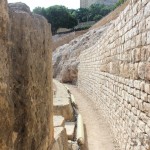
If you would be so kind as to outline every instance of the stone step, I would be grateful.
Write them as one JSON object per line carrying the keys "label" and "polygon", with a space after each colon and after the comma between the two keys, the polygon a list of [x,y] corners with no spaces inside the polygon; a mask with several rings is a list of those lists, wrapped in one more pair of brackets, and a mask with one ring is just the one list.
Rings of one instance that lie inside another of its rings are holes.
{"label": "stone step", "polygon": [[53,106],[54,110],[54,115],[64,116],[62,117],[64,117],[66,121],[73,121],[74,119],[74,114],[72,106],[70,101],[69,98],[54,98]]}
{"label": "stone step", "polygon": [[55,86],[55,91],[56,89],[55,93],[54,98],[69,98],[70,96],[66,88],[63,84],[58,81],[54,79],[53,78],[53,83]]}
{"label": "stone step", "polygon": [[54,143],[52,149],[53,150],[68,150],[68,142],[67,138],[66,129],[62,127],[55,127],[54,130]]}
{"label": "stone step", "polygon": [[60,116],[55,116],[53,117],[54,127],[64,127],[65,125],[65,121],[64,117]]}
{"label": "stone step", "polygon": [[73,142],[75,135],[75,122],[66,122],[65,125],[66,130],[68,138],[68,140],[72,140]]}

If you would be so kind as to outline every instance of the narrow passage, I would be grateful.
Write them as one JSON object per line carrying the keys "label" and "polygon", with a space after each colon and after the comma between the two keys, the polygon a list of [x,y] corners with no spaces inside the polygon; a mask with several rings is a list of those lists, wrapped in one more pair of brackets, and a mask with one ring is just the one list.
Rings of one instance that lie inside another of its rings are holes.
{"label": "narrow passage", "polygon": [[98,109],[96,107],[94,103],[77,89],[77,87],[72,85],[67,85],[74,96],[78,105],[79,109],[79,111],[81,114],[83,118],[84,124],[85,122],[86,143],[85,147],[82,149],[87,150],[119,150],[119,148],[112,135],[111,134],[109,126],[106,122],[105,120]]}

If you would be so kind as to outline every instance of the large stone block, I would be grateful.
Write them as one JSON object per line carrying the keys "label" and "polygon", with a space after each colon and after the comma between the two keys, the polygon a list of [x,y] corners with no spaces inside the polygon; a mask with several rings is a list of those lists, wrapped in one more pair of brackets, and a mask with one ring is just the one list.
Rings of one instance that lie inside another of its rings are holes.
{"label": "large stone block", "polygon": [[[12,75],[14,87],[13,88],[13,99],[15,106],[15,114],[16,118],[15,123],[15,131],[19,134],[15,142],[15,149],[47,149],[51,145],[53,138],[53,128],[52,123],[53,123],[52,119],[53,112],[52,114],[53,106],[51,89],[52,91],[51,80],[51,64],[50,59],[51,61],[50,42],[51,44],[50,37],[50,27],[45,19],[39,16],[32,16],[23,12],[15,13],[11,15],[12,22],[11,31],[12,29],[11,37],[14,45],[11,50],[12,54]],[[17,40],[14,36],[18,36]],[[22,134],[22,130],[25,132]]]}
{"label": "large stone block", "polygon": [[145,78],[146,80],[150,80],[150,63],[146,63],[145,70]]}
{"label": "large stone block", "polygon": [[54,143],[51,150],[68,150],[68,141],[66,132],[65,128],[61,127],[57,127],[55,128],[54,129]]}
{"label": "large stone block", "polygon": [[10,68],[9,51],[8,47],[9,48],[8,44],[9,42],[8,37],[9,33],[8,30],[9,20],[7,6],[7,1],[5,0],[1,0],[0,3],[0,149],[3,150],[8,150],[13,149],[13,143],[12,139],[13,133],[13,127],[15,118],[14,115],[14,105],[11,98],[10,79]]}
{"label": "large stone block", "polygon": [[[52,92],[51,79],[52,81],[51,70],[51,52],[50,48],[51,44],[51,34],[50,27],[46,20],[42,17],[31,13],[29,7],[22,3],[10,4],[9,11],[9,16],[7,9],[7,1],[1,0],[0,3],[0,46],[1,44],[0,52],[1,56],[0,61],[0,79],[0,91],[1,95],[0,98],[0,114],[1,122],[3,122],[0,126],[0,149],[5,150],[21,150],[32,150],[39,149],[43,150],[47,149],[51,146],[53,139],[53,111]],[[9,46],[7,45],[9,40]]]}
{"label": "large stone block", "polygon": [[145,78],[145,68],[146,64],[142,62],[140,62],[138,68],[138,73],[140,78],[143,79]]}
{"label": "large stone block", "polygon": [[54,98],[54,104],[53,102],[54,107],[53,105],[54,111],[54,115],[59,115],[64,117],[66,121],[67,119],[69,121],[74,120],[74,114],[72,106],[69,98]]}

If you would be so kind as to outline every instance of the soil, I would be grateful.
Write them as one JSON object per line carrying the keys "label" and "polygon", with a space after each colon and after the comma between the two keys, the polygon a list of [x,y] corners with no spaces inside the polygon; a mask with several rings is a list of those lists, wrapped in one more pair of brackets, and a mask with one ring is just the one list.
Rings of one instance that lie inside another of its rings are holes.
{"label": "soil", "polygon": [[79,114],[80,112],[83,118],[85,129],[85,135],[86,141],[85,145],[80,149],[84,150],[120,150],[118,145],[114,138],[109,126],[105,119],[102,115],[101,112],[95,105],[91,100],[82,93],[79,90],[76,86],[71,85],[67,85],[74,96],[76,100],[76,102],[79,108]]}

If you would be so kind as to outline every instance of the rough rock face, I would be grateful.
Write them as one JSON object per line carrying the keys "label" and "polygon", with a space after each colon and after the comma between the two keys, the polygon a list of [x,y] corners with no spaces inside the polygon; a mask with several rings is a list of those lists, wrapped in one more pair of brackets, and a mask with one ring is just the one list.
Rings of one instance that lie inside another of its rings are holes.
{"label": "rough rock face", "polygon": [[[10,4],[9,11],[9,16],[7,9],[7,4],[6,0],[0,0],[0,11],[3,13],[0,13],[0,57],[0,70],[0,90],[1,94],[0,99],[0,122],[1,120],[0,129],[0,149],[5,150],[33,150],[37,149],[42,150],[50,149],[52,145],[53,139],[53,110],[51,78],[51,53],[50,49],[51,43],[51,36],[50,27],[46,20],[42,17],[37,15],[33,15],[30,11],[29,7],[24,4],[18,3],[14,4]],[[8,36],[9,38],[9,50],[8,47]]]}
{"label": "rough rock face", "polygon": [[54,129],[54,133],[55,137],[54,135],[54,141],[55,141],[53,145],[52,150],[68,150],[68,146],[67,141],[68,139],[67,138],[66,131],[64,127],[55,127]]}
{"label": "rough rock face", "polygon": [[96,43],[102,34],[110,25],[111,24],[108,24],[101,28],[96,30],[92,30],[83,35],[82,35],[77,38],[73,40],[69,43],[62,46],[56,49],[53,53],[53,76],[54,78],[58,78],[61,82],[70,82],[75,83],[77,80],[78,70],[79,60],[79,56],[82,51],[88,48]]}
{"label": "rough rock face", "polygon": [[58,80],[53,80],[55,87],[56,85],[56,89],[57,89],[55,94],[53,98],[54,99],[53,102],[53,107],[54,115],[58,115],[56,116],[60,115],[64,117],[66,121],[70,121],[75,119],[74,117],[74,113],[70,100],[70,96],[67,91],[64,85],[57,81]]}
{"label": "rough rock face", "polygon": [[0,149],[3,150],[12,149],[13,147],[12,141],[13,125],[14,120],[13,107],[14,106],[12,102],[10,91],[9,86],[10,88],[9,77],[9,67],[8,45],[8,21],[9,21],[7,8],[7,4],[5,0],[1,0],[0,3]]}

